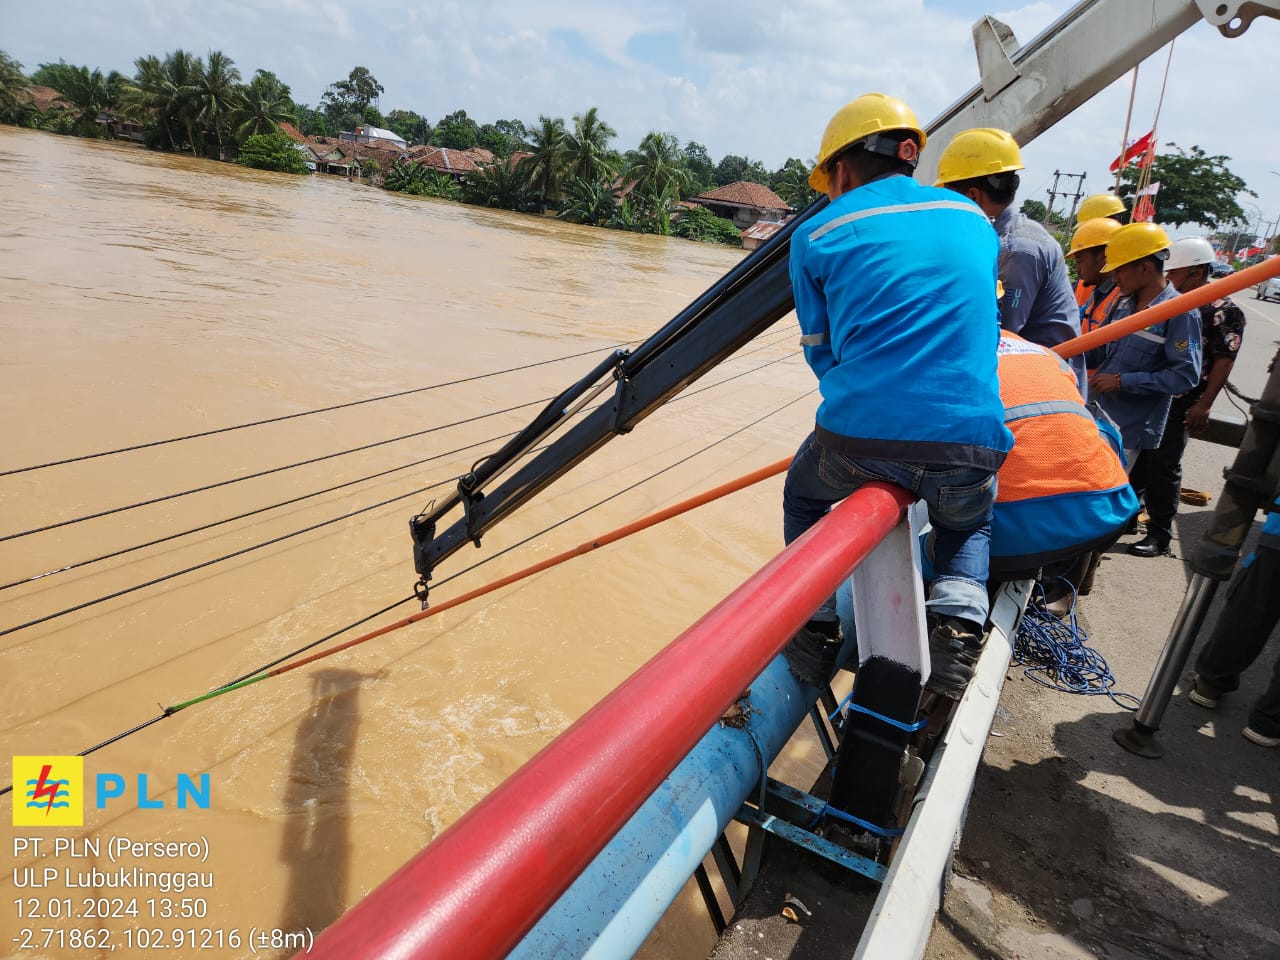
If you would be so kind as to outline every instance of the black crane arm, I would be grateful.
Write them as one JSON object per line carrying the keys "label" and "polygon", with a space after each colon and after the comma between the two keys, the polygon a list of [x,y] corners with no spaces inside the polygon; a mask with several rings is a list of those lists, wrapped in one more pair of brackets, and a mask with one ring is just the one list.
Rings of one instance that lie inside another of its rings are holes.
{"label": "black crane arm", "polygon": [[[828,203],[824,197],[804,211],[632,352],[619,350],[550,402],[526,428],[459,480],[456,491],[444,501],[410,520],[415,568],[420,577],[414,591],[425,604],[429,582],[437,565],[468,541],[477,545],[486,531],[617,435],[627,431],[794,308],[788,269],[790,239],[797,226]],[[609,388],[611,375],[613,396],[491,490],[483,488],[594,396]],[[464,514],[437,536],[439,520],[460,505]]]}

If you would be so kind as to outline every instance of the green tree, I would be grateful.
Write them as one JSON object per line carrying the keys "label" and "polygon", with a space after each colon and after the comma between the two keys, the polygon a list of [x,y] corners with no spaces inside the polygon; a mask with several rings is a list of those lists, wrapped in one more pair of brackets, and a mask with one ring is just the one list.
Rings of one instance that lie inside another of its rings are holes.
{"label": "green tree", "polygon": [[[1208,156],[1200,146],[1192,146],[1188,153],[1174,143],[1168,145],[1174,152],[1156,156],[1149,180],[1161,183],[1155,201],[1157,222],[1174,226],[1190,223],[1201,224],[1212,229],[1222,224],[1244,219],[1244,212],[1234,198],[1241,193],[1256,196],[1247,186],[1244,180],[1230,171],[1226,164],[1231,158],[1224,155]],[[1139,168],[1135,165],[1124,169],[1119,194],[1129,208],[1133,209]]]}
{"label": "green tree", "polygon": [[90,70],[85,66],[75,66],[60,62],[56,64],[41,64],[36,73],[40,83],[55,88],[69,107],[74,121],[75,131],[83,136],[96,136],[105,134],[105,127],[96,122],[98,115],[112,107],[121,95],[122,85],[121,78],[115,72],[105,77],[99,69]]}
{"label": "green tree", "polygon": [[147,142],[156,147],[167,143],[169,149],[175,151],[185,142],[195,154],[194,113],[192,106],[192,92],[203,69],[203,63],[200,58],[179,49],[169,54],[162,60],[155,56],[145,56],[135,61],[135,78],[124,94],[125,113],[145,125]]}
{"label": "green tree", "polygon": [[571,179],[566,186],[564,206],[558,217],[570,222],[598,226],[607,225],[615,216],[617,206],[612,185],[601,180],[582,178]]}
{"label": "green tree", "polygon": [[493,124],[484,124],[479,127],[476,146],[489,150],[498,158],[505,158],[510,156],[514,149],[512,139],[501,131]]}
{"label": "green tree", "polygon": [[365,109],[373,104],[385,90],[365,66],[357,66],[351,70],[348,78],[334,82],[326,90],[321,99],[321,108],[325,114],[331,129],[337,132],[352,129],[355,125],[364,122]]}
{"label": "green tree", "polygon": [[690,174],[689,195],[696,196],[707,192],[716,186],[716,166],[711,160],[704,145],[690,140],[683,149],[683,161]]}
{"label": "green tree", "polygon": [[544,211],[548,205],[555,205],[559,200],[566,167],[566,131],[563,119],[541,115],[537,127],[529,132],[529,155],[520,161],[519,170],[537,198],[539,212]]}
{"label": "green tree", "polygon": [[494,129],[505,136],[511,138],[511,147],[513,151],[522,150],[529,145],[529,130],[521,120],[494,120],[493,125]]}
{"label": "green tree", "polygon": [[239,163],[252,168],[305,175],[309,170],[302,155],[296,148],[291,138],[281,132],[250,134],[241,147],[238,159]]}
{"label": "green tree", "polygon": [[280,123],[293,120],[295,110],[289,86],[281,81],[274,73],[259,69],[251,80],[239,90],[239,99],[234,110],[235,135],[238,142],[243,143],[250,135],[277,132]]}
{"label": "green tree", "polygon": [[1045,204],[1038,200],[1028,198],[1024,200],[1020,207],[1020,212],[1032,220],[1042,223],[1047,215],[1047,208]]}
{"label": "green tree", "polygon": [[386,114],[385,121],[387,128],[391,130],[411,144],[425,144],[430,136],[432,128],[426,118],[412,111],[400,109],[395,109]]}
{"label": "green tree", "polygon": [[386,175],[383,182],[384,189],[396,192],[409,192],[420,183],[425,185],[427,170],[423,166],[401,159],[395,162],[391,169]]}
{"label": "green tree", "polygon": [[30,98],[27,92],[28,81],[22,71],[22,64],[11,57],[5,51],[0,51],[0,122],[19,122],[23,117],[30,103]]}
{"label": "green tree", "polygon": [[818,194],[809,186],[808,180],[811,170],[809,166],[797,158],[788,158],[784,165],[771,178],[771,187],[784,201],[797,210],[804,209],[818,198]]}
{"label": "green tree", "polygon": [[610,140],[616,135],[616,131],[599,117],[597,108],[593,106],[584,113],[573,116],[574,131],[566,135],[565,146],[566,175],[571,178],[597,183],[611,181],[619,165],[619,158],[609,145]]}
{"label": "green tree", "polygon": [[741,246],[741,232],[729,221],[719,217],[703,206],[697,206],[692,209],[684,211],[672,226],[672,234],[687,239],[737,246]]}
{"label": "green tree", "polygon": [[321,110],[306,104],[296,104],[295,113],[298,129],[306,136],[333,136],[326,114]]}
{"label": "green tree", "polygon": [[225,159],[224,138],[230,135],[233,117],[241,102],[239,86],[241,79],[240,72],[232,60],[220,51],[211,51],[207,62],[197,76],[189,92],[191,109],[195,124],[203,130],[207,141],[208,133],[213,132],[218,144],[218,159]]}
{"label": "green tree", "polygon": [[445,116],[433,130],[431,139],[432,145],[461,150],[469,149],[477,145],[479,126],[474,120],[468,117],[465,110],[459,110]]}
{"label": "green tree", "polygon": [[493,127],[501,134],[509,139],[512,152],[523,149],[527,146],[529,131],[523,122],[519,120],[500,119],[494,122]]}
{"label": "green tree", "polygon": [[537,208],[537,199],[522,172],[509,162],[503,161],[495,163],[468,175],[463,186],[463,198],[467,203],[484,206],[526,212]]}
{"label": "green tree", "polygon": [[636,184],[631,193],[646,225],[651,231],[666,235],[670,233],[670,206],[680,198],[680,191],[690,183],[690,175],[682,160],[678,139],[667,133],[653,131],[646,135],[637,149],[627,154],[623,170],[623,179],[634,180]]}

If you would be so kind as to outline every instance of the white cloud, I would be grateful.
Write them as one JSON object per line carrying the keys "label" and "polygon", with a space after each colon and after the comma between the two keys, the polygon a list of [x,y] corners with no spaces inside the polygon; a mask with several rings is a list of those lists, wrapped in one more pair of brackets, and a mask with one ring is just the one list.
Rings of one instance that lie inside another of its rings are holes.
{"label": "white cloud", "polygon": [[[258,67],[274,69],[304,102],[316,103],[326,86],[358,65],[367,66],[386,88],[381,107],[414,109],[434,120],[459,107],[481,122],[511,117],[531,122],[540,114],[568,118],[594,104],[619,132],[618,146],[631,147],[653,128],[705,144],[713,158],[736,152],[778,167],[788,156],[812,157],[829,114],[858,93],[878,89],[903,97],[926,123],[978,82],[970,25],[988,9],[981,0],[905,0],[875,7],[838,0],[705,0],[583,4],[578,0],[491,0],[485,3],[367,0],[358,6],[290,0],[118,0],[108,8],[92,0],[41,5],[0,0],[7,50],[28,66],[57,58],[131,73],[134,58],[180,47],[198,52],[221,48],[249,75]],[[1263,19],[1238,40],[1227,40],[1202,23],[1178,40],[1160,125],[1161,139],[1232,156],[1231,167],[1261,194],[1257,203],[1272,217],[1280,213],[1280,177],[1271,174],[1280,131],[1267,95],[1280,23]],[[1054,170],[1088,173],[1089,191],[1107,187],[1106,166],[1119,150],[1128,95],[1128,79],[1116,83],[1027,148],[1024,196],[1042,196]],[[992,13],[1026,42],[1069,8],[1074,0],[1039,0]],[[1133,133],[1149,130],[1164,66],[1163,52],[1141,67]],[[671,50],[683,61],[664,70],[627,52],[630,40],[651,33],[678,38]]]}

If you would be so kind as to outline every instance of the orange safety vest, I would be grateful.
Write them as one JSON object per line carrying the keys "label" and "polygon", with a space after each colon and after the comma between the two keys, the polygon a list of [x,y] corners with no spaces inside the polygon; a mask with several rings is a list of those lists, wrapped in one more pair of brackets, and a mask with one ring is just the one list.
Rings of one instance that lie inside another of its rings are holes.
{"label": "orange safety vest", "polygon": [[1113,285],[1109,292],[1099,300],[1096,296],[1096,287],[1090,288],[1090,294],[1082,305],[1081,318],[1081,333],[1087,333],[1104,325],[1110,312],[1112,306],[1121,294],[1118,285]]}
{"label": "orange safety vest", "polygon": [[1077,280],[1075,288],[1075,297],[1077,306],[1083,308],[1089,297],[1093,289],[1093,285],[1087,285],[1081,280]]}
{"label": "orange safety vest", "polygon": [[1083,402],[1071,367],[1055,354],[1004,330],[1000,333],[998,373],[1006,424],[1016,440],[998,473],[998,494],[993,516],[991,557],[1039,563],[1065,558],[1113,535],[1137,510],[1137,501],[1117,451],[1118,435],[1109,441],[1104,431],[1116,432],[1106,422],[1101,426]]}

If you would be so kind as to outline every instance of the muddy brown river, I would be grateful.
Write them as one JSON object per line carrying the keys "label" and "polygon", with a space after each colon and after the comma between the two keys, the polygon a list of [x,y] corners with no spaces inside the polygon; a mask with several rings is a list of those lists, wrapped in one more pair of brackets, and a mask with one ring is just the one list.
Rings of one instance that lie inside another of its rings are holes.
{"label": "muddy brown river", "polygon": [[[0,125],[0,472],[0,524],[0,737],[5,755],[73,755],[409,596],[414,578],[406,520],[481,456],[531,419],[535,406],[579,377],[613,346],[647,336],[742,257],[739,251],[393,194],[333,177],[293,177]],[[87,788],[103,773],[120,789],[97,810],[91,790],[80,829],[5,828],[6,867],[0,875],[0,954],[27,957],[234,957],[291,955],[283,934],[322,930],[781,548],[779,478],[477,601],[316,664],[188,708],[86,757]],[[789,317],[693,388],[724,382],[662,410],[574,470],[485,537],[441,564],[438,579],[458,572],[695,453],[683,464],[438,589],[442,600],[793,452],[818,402]],[[713,934],[695,898],[684,897],[641,952],[648,958],[704,956]],[[465,379],[471,382],[204,437],[34,470],[32,466]],[[112,886],[121,870],[196,873],[189,891]],[[803,743],[779,768],[803,782],[819,758]],[[208,855],[155,856],[178,847],[109,848],[117,842],[196,844]],[[262,951],[225,941],[255,929],[276,936]],[[208,774],[208,809],[176,788]],[[379,626],[417,609],[405,602],[369,622]],[[765,421],[703,451],[771,410]],[[106,931],[95,946],[74,931]],[[415,432],[418,436],[329,456]],[[54,836],[80,843],[54,852]]]}

